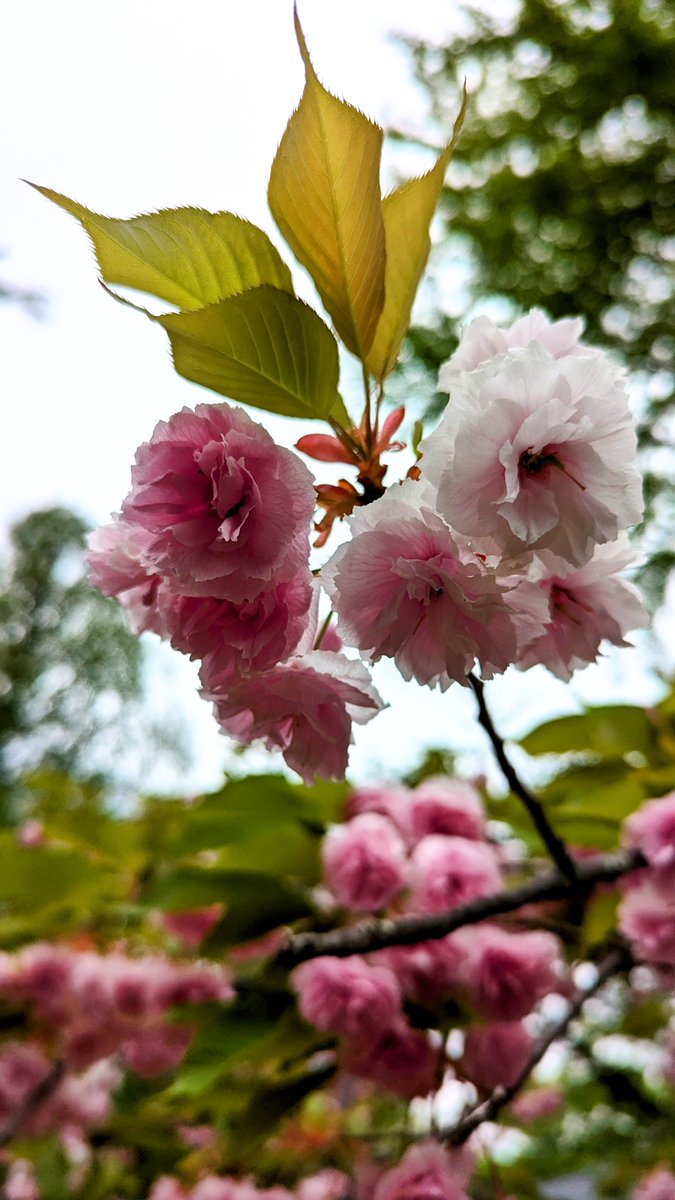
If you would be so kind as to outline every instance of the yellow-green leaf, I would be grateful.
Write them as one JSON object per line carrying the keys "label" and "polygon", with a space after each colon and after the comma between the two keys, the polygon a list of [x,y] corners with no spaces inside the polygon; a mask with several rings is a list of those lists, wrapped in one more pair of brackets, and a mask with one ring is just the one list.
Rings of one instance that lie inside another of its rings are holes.
{"label": "yellow-green leaf", "polygon": [[246,290],[265,284],[293,292],[290,271],[266,234],[253,224],[229,212],[212,213],[198,208],[181,208],[137,216],[127,220],[105,217],[50,189],[31,184],[42,194],[78,219],[92,240],[103,279],[110,283],[139,289],[188,311],[195,310]]}
{"label": "yellow-green leaf", "polygon": [[242,403],[289,416],[326,419],[331,416],[342,424],[350,423],[337,389],[339,370],[337,344],[330,330],[312,308],[288,292],[265,286],[226,299],[197,312],[170,314],[157,318],[170,335],[176,371],[190,380]]}
{"label": "yellow-green leaf", "polygon": [[268,195],[272,215],[297,258],[308,269],[346,347],[363,359],[371,346],[384,301],[385,245],[379,177],[383,131],[352,106],[336,98],[323,87],[314,72],[296,12],[296,32],[306,71],[306,85],[298,108],[289,121],[272,166]]}
{"label": "yellow-green leaf", "polygon": [[396,364],[402,342],[409,325],[413,302],[426,265],[430,247],[429,227],[442,191],[445,175],[462,127],[468,100],[465,89],[460,112],[454,125],[452,136],[431,170],[421,177],[409,180],[384,199],[382,205],[386,247],[385,302],[373,343],[366,359],[367,368],[379,381],[383,380]]}

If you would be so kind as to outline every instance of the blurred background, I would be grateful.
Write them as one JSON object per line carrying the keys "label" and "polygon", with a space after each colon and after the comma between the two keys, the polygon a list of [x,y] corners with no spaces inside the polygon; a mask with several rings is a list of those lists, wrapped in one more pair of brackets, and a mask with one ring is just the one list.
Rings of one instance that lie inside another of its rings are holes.
{"label": "blurred background", "polygon": [[[90,248],[80,226],[21,182],[25,178],[63,192],[95,210],[119,217],[183,204],[230,210],[257,222],[282,246],[266,206],[267,176],[279,139],[302,90],[303,72],[293,33],[291,0],[194,0],[188,16],[177,0],[119,0],[113,9],[94,9],[81,0],[28,0],[5,11],[0,97],[7,118],[0,133],[0,388],[4,452],[0,492],[0,787],[6,816],[65,788],[70,805],[129,804],[139,791],[194,792],[217,785],[233,754],[196,692],[196,670],[150,635],[133,639],[117,606],[90,590],[82,573],[85,532],[117,510],[129,486],[129,464],[157,421],[206,395],[174,373],[163,334],[108,298],[100,288]],[[590,341],[605,346],[627,366],[639,427],[649,509],[639,537],[642,583],[656,616],[656,634],[635,637],[636,649],[617,651],[564,686],[538,668],[522,676],[513,671],[490,686],[492,708],[503,730],[515,737],[548,714],[574,712],[586,701],[653,702],[661,696],[675,655],[667,583],[673,563],[673,339],[675,15],[657,0],[494,0],[481,8],[434,0],[344,0],[339,7],[303,0],[299,11],[317,71],[326,87],[357,105],[388,129],[383,185],[425,170],[452,126],[466,77],[472,104],[433,231],[434,249],[402,363],[391,380],[389,402],[407,404],[409,438],[414,418],[435,422],[445,399],[436,392],[437,365],[453,351],[462,324],[482,312],[505,322],[536,304],[555,317],[582,314]],[[403,682],[385,663],[374,674],[390,708],[358,734],[351,761],[356,780],[409,773],[431,748],[445,747],[459,754],[465,770],[479,769],[485,750],[470,696],[457,686],[445,697]],[[308,428],[304,423],[264,418],[275,437],[289,445]],[[267,753],[248,752],[246,769],[270,766]],[[310,282],[296,269],[298,291],[316,304]],[[354,364],[343,363],[344,393],[348,403]],[[405,472],[409,459],[391,464],[392,479]]]}

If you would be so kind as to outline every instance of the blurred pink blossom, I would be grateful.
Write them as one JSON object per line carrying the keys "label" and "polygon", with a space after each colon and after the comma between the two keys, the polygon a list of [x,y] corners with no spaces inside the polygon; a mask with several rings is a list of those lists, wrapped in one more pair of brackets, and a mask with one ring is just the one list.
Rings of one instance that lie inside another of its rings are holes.
{"label": "blurred pink blossom", "polygon": [[465,947],[464,970],[464,984],[472,1005],[481,1016],[488,1019],[514,1021],[528,1014],[539,1000],[560,985],[562,965],[558,940],[551,934],[539,931],[512,933],[492,924],[482,923],[476,927],[458,931],[457,936]]}
{"label": "blurred pink blossom", "polygon": [[357,912],[374,912],[386,907],[403,888],[406,881],[406,852],[402,839],[388,819],[376,813],[362,813],[345,824],[332,828],[324,839],[322,852],[325,880],[339,903]]}
{"label": "blurred pink blossom", "polygon": [[372,965],[358,956],[336,958],[320,957],[300,965],[293,973],[292,979],[299,996],[299,1009],[306,1021],[325,1031],[358,1039],[375,1035],[380,1029],[393,1023],[401,1010],[401,993],[396,977],[386,966]]}
{"label": "blurred pink blossom", "polygon": [[624,825],[624,843],[640,850],[656,873],[656,878],[660,885],[671,885],[675,888],[675,790],[660,798],[651,800],[644,804],[628,818]]}
{"label": "blurred pink blossom", "polygon": [[430,1139],[408,1148],[398,1165],[381,1176],[375,1187],[372,1200],[468,1200],[465,1188],[471,1174],[473,1165],[468,1151],[450,1151],[434,1140]]}
{"label": "blurred pink blossom", "polygon": [[412,852],[410,874],[410,910],[427,914],[449,909],[478,897],[499,891],[502,886],[502,877],[494,849],[485,843],[472,841],[464,838],[432,834],[422,839]]}
{"label": "blurred pink blossom", "polygon": [[464,1051],[460,1066],[463,1075],[481,1089],[490,1091],[499,1086],[509,1087],[516,1082],[528,1061],[532,1046],[532,1037],[521,1022],[497,1022],[489,1025],[471,1025],[466,1032]]}

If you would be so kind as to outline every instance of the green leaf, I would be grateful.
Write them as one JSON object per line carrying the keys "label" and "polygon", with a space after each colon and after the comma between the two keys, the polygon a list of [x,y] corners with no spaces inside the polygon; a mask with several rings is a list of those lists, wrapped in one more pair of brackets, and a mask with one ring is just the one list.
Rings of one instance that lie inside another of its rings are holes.
{"label": "green leaf", "polygon": [[265,285],[222,301],[197,312],[167,315],[157,318],[169,334],[176,371],[189,380],[242,403],[288,416],[326,419],[331,416],[348,426],[349,420],[337,389],[339,370],[337,344],[329,329],[311,307],[288,293]]}
{"label": "green leaf", "polygon": [[48,188],[32,185],[43,195],[78,219],[92,240],[103,279],[112,284],[127,286],[152,294],[188,312],[266,283],[289,292],[293,291],[290,271],[266,234],[253,224],[229,212],[212,213],[198,208],[181,208],[142,215],[126,220],[105,217]]}
{"label": "green leaf", "polygon": [[382,205],[386,247],[385,302],[366,362],[368,370],[381,382],[396,364],[404,337],[409,326],[412,307],[426,264],[430,248],[429,228],[442,191],[446,172],[454,151],[463,123],[468,103],[468,97],[465,87],[461,108],[450,139],[431,170],[421,177],[407,181],[384,199]]}
{"label": "green leaf", "polygon": [[320,83],[313,68],[296,11],[295,16],[296,33],[306,72],[306,84],[299,106],[288,123],[272,166],[268,194],[270,209],[286,241],[313,278],[323,302],[347,348],[364,360],[373,340],[385,298],[385,239],[379,176],[383,131],[355,108],[330,94]]}
{"label": "green leaf", "polygon": [[8,904],[23,911],[31,912],[53,904],[68,905],[99,890],[104,891],[111,880],[80,855],[70,850],[51,848],[23,848],[18,846],[14,833],[0,834],[0,904]]}
{"label": "green leaf", "polygon": [[629,751],[637,751],[649,758],[655,749],[655,730],[644,709],[626,705],[609,705],[590,708],[582,714],[559,718],[541,725],[521,740],[520,745],[531,755],[585,751],[590,752],[604,759],[621,758]]}

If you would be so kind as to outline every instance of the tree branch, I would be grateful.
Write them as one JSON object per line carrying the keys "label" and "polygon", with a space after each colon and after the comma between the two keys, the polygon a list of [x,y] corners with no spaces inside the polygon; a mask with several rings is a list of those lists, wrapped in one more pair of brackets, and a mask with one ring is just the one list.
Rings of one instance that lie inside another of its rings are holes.
{"label": "tree branch", "polygon": [[572,1000],[564,1017],[550,1025],[535,1042],[527,1062],[517,1078],[510,1086],[496,1088],[488,1099],[477,1106],[465,1116],[450,1130],[442,1131],[438,1136],[453,1145],[463,1144],[482,1123],[493,1120],[516,1095],[526,1082],[535,1066],[539,1063],[548,1048],[557,1040],[565,1035],[571,1022],[579,1016],[584,1005],[589,998],[596,994],[611,976],[631,965],[632,960],[626,947],[622,945],[613,949],[597,967],[597,978],[588,989],[579,989]]}
{"label": "tree branch", "polygon": [[542,804],[522,782],[507,756],[504,741],[496,730],[485,701],[483,682],[471,672],[466,677],[476,697],[479,711],[478,720],[490,739],[499,766],[513,793],[521,800],[528,812],[541,838],[559,871],[573,882],[579,883],[577,867],[565,843],[551,826]]}
{"label": "tree branch", "polygon": [[4,1128],[0,1132],[0,1149],[11,1143],[20,1132],[22,1126],[27,1119],[35,1114],[39,1109],[54,1093],[62,1081],[65,1071],[65,1062],[61,1059],[57,1059],[49,1072],[35,1087],[15,1110]]}
{"label": "tree branch", "polygon": [[303,961],[324,955],[340,957],[371,952],[393,946],[414,944],[423,941],[441,938],[461,927],[477,923],[488,918],[513,912],[524,906],[541,901],[573,898],[579,887],[589,888],[598,883],[611,882],[646,864],[639,850],[629,850],[597,856],[575,863],[575,882],[557,870],[545,872],[519,887],[475,899],[442,913],[393,919],[369,919],[359,924],[322,933],[302,933],[291,936],[287,944],[278,953],[277,962],[285,968],[291,968]]}

